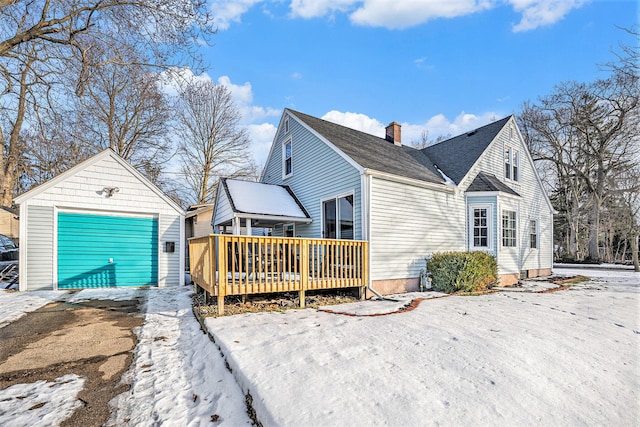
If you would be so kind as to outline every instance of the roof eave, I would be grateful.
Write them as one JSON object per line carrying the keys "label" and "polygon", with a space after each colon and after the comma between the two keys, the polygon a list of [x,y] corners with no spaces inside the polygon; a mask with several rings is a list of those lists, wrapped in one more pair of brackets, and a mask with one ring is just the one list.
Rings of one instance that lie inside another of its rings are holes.
{"label": "roof eave", "polygon": [[416,179],[410,178],[366,168],[364,170],[364,174],[396,182],[402,183],[419,187],[432,189],[438,191],[450,192],[452,193],[456,191],[457,187],[452,184],[443,182],[441,183],[433,183]]}

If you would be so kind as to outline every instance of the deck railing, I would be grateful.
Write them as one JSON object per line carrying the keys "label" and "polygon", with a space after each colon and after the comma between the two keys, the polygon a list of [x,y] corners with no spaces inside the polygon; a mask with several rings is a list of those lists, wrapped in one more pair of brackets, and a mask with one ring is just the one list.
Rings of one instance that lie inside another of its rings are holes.
{"label": "deck railing", "polygon": [[192,281],[209,295],[217,297],[219,314],[224,313],[224,295],[244,295],[296,291],[300,293],[300,305],[304,306],[305,290],[314,290],[353,287],[364,288],[368,283],[368,245],[366,241],[228,235],[213,235],[189,239],[190,271]]}

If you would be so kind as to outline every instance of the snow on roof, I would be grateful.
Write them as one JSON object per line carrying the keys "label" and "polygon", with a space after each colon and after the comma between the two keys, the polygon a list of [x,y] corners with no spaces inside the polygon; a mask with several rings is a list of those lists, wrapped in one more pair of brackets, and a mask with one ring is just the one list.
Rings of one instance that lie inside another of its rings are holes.
{"label": "snow on roof", "polygon": [[308,216],[301,208],[294,197],[289,192],[286,188],[276,185],[230,179],[226,179],[226,185],[231,199],[237,212],[278,216],[308,218]]}

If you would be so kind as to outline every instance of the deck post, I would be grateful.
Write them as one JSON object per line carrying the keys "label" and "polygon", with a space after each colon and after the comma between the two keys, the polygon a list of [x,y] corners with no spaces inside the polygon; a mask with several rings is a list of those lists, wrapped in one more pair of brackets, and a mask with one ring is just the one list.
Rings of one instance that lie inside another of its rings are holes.
{"label": "deck post", "polygon": [[299,292],[300,307],[303,308],[305,307],[305,293],[308,288],[309,284],[309,247],[310,243],[306,240],[299,241],[300,247],[300,284],[301,288]]}
{"label": "deck post", "polygon": [[224,236],[217,236],[218,245],[217,250],[218,282],[217,305],[218,311],[218,315],[224,315],[224,297],[226,293],[227,283],[228,279],[227,274],[227,238]]}
{"label": "deck post", "polygon": [[361,274],[362,278],[361,289],[363,290],[362,295],[363,300],[366,294],[366,290],[365,288],[369,286],[369,272],[370,274],[369,267],[370,269],[369,262],[369,242],[365,241],[362,245],[362,272]]}

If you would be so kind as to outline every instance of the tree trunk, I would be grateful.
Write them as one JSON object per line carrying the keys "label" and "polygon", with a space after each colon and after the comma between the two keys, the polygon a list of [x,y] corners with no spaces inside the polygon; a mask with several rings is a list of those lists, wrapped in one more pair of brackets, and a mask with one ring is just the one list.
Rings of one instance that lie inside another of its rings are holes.
{"label": "tree trunk", "polygon": [[589,229],[588,252],[588,259],[593,262],[598,262],[600,258],[599,253],[599,245],[600,223],[600,202],[596,199],[592,208],[591,208]]}
{"label": "tree trunk", "polygon": [[632,256],[634,267],[635,272],[640,272],[639,251],[639,243],[640,235],[636,231],[631,238],[631,246]]}
{"label": "tree trunk", "polygon": [[21,156],[20,141],[19,137],[21,132],[25,117],[28,86],[27,78],[30,72],[30,67],[34,61],[32,58],[25,66],[22,72],[20,80],[20,88],[15,121],[11,130],[8,141],[2,140],[3,144],[2,162],[0,164],[2,166],[0,179],[2,180],[0,184],[0,204],[3,206],[12,206],[14,194],[16,187],[18,164],[19,159]]}

